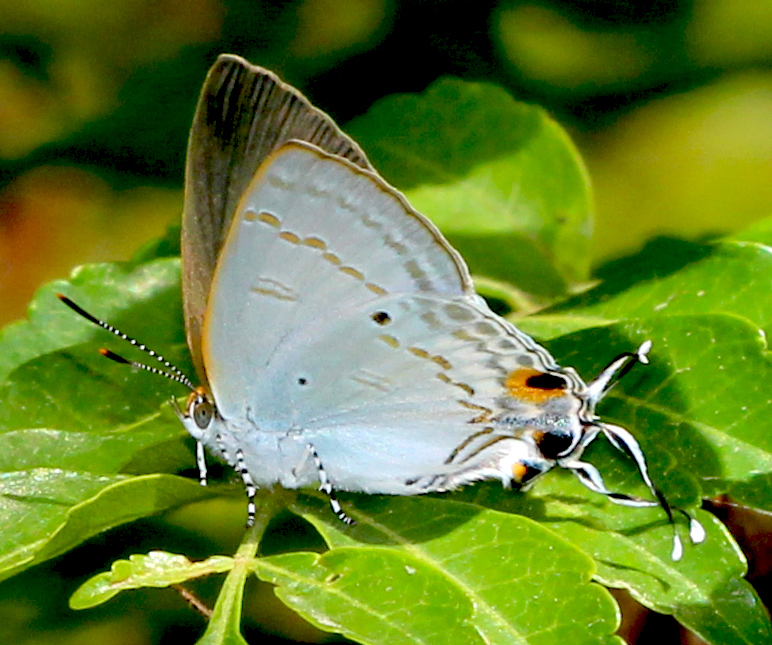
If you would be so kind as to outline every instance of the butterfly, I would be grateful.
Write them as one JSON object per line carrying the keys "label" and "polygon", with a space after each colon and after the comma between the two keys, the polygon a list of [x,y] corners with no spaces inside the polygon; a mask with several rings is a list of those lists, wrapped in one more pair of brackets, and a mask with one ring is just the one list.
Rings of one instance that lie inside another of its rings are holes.
{"label": "butterfly", "polygon": [[[335,490],[398,495],[448,491],[481,480],[500,480],[505,487],[525,488],[555,466],[570,470],[584,486],[616,503],[634,507],[661,506],[673,524],[673,510],[651,480],[643,451],[629,430],[601,421],[594,409],[618,377],[638,362],[646,363],[650,342],[613,360],[594,381],[586,384],[573,368],[560,366],[544,347],[491,310],[475,290],[467,265],[436,227],[373,169],[361,148],[301,94],[268,71],[233,55],[221,55],[209,72],[199,100],[189,140],[181,243],[183,302],[188,343],[201,385],[197,386],[161,357],[169,372],[134,363],[184,383],[192,391],[184,409],[175,409],[183,425],[196,441],[201,482],[206,484],[205,448],[238,471],[248,492],[248,525],[254,521],[256,487],[277,484],[290,489],[318,486],[328,494],[333,511],[345,523],[353,522],[335,497]],[[652,499],[609,491],[596,467],[581,459],[584,451],[600,434],[633,459]],[[689,520],[691,542],[704,540],[704,528],[682,510]],[[123,334],[60,296],[70,307],[116,334]],[[672,557],[679,560],[684,548],[675,530]],[[105,356],[131,363],[104,349]]]}

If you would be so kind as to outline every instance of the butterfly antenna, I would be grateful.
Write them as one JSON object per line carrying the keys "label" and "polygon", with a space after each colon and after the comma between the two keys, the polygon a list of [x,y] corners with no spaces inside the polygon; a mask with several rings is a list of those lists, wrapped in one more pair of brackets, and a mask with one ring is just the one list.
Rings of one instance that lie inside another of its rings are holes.
{"label": "butterfly antenna", "polygon": [[178,382],[186,386],[194,392],[195,388],[187,377],[183,374],[173,373],[167,372],[156,367],[127,359],[105,348],[100,348],[99,353],[103,356],[117,363],[129,365],[134,368],[142,369],[154,374],[163,376],[173,381]]}
{"label": "butterfly antenna", "polygon": [[168,371],[127,359],[105,348],[99,350],[102,355],[118,363],[125,364],[157,374],[184,385],[194,392],[196,388],[184,373],[158,353],[108,323],[97,318],[82,308],[66,296],[62,294],[55,294],[68,307],[87,320],[127,342],[160,362]]}

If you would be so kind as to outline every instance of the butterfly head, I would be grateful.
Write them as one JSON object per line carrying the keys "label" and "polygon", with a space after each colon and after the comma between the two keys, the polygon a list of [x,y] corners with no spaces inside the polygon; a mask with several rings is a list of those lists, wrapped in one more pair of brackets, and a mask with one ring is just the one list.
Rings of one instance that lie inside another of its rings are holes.
{"label": "butterfly head", "polygon": [[219,416],[211,395],[202,387],[198,387],[190,392],[184,410],[180,409],[175,402],[173,406],[176,414],[185,428],[191,436],[198,441],[205,440],[215,432],[215,426],[218,425]]}

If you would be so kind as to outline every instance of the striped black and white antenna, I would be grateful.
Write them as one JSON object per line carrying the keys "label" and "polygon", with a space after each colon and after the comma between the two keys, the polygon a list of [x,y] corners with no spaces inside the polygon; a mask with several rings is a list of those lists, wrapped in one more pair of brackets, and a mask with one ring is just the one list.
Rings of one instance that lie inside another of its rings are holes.
{"label": "striped black and white antenna", "polygon": [[127,359],[105,348],[99,350],[100,354],[117,363],[124,364],[153,373],[182,384],[195,393],[197,389],[189,378],[178,368],[161,355],[137,340],[110,324],[96,317],[85,310],[65,295],[60,293],[56,296],[67,306],[82,317],[128,343],[157,360],[165,369]]}

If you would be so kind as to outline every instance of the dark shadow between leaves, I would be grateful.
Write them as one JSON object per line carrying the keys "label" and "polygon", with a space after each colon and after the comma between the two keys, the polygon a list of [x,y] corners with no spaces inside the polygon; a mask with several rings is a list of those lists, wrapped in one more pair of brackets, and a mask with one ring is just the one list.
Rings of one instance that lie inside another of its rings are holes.
{"label": "dark shadow between leaves", "polygon": [[646,575],[651,581],[655,582],[659,586],[662,593],[668,593],[672,588],[674,586],[659,576],[654,575],[647,571],[644,571],[639,568],[623,565],[616,562],[610,561],[603,559],[599,559],[598,563],[615,571],[622,573]]}
{"label": "dark shadow between leaves", "polygon": [[309,491],[300,491],[292,510],[302,514],[315,516],[318,520],[362,544],[384,546],[401,546],[407,541],[418,544],[447,534],[477,516],[481,509],[467,503],[453,504],[453,494],[433,494],[409,497],[352,493],[337,493],[345,511],[357,522],[352,525],[345,525],[331,512],[326,495]]}

